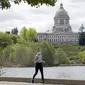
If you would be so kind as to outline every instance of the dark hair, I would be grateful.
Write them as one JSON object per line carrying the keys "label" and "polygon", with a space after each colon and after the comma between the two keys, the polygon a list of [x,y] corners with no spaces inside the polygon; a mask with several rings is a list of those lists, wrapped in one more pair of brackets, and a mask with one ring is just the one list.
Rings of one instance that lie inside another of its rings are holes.
{"label": "dark hair", "polygon": [[37,51],[40,51],[40,48],[38,46]]}

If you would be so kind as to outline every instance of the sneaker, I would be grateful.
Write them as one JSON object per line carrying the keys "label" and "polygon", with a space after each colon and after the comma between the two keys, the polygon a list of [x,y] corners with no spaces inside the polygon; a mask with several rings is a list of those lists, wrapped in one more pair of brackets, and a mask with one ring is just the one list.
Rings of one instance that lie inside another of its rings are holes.
{"label": "sneaker", "polygon": [[32,79],[32,83],[34,83],[34,79]]}

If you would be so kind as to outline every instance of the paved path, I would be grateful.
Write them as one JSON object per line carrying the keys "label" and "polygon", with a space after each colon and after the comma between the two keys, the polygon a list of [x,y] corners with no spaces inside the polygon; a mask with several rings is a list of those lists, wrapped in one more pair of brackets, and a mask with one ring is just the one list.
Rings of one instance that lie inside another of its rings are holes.
{"label": "paved path", "polygon": [[[18,82],[12,82],[0,81],[0,85],[58,85],[58,84],[47,84],[35,83],[34,84],[30,83]],[[59,85],[62,85],[60,83]]]}

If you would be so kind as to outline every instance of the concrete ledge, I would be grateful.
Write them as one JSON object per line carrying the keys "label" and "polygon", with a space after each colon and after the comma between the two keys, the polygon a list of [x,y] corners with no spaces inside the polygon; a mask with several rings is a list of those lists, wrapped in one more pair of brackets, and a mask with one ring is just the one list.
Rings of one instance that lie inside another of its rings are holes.
{"label": "concrete ledge", "polygon": [[[45,79],[46,82],[44,83],[53,84],[59,84],[72,85],[85,85],[85,80],[74,80],[60,79]],[[15,77],[17,78],[13,77],[0,77],[0,81],[4,81],[17,82],[27,82],[31,83],[31,80],[33,79],[29,78],[23,78]],[[35,79],[35,83],[39,83],[43,81],[42,80],[37,78]]]}

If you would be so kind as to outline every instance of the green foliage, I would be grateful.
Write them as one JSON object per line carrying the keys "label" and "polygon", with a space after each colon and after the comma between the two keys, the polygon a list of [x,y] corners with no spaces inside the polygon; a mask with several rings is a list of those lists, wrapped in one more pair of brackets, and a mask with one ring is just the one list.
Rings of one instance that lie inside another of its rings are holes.
{"label": "green foliage", "polygon": [[32,66],[33,65],[33,61],[34,57],[33,59],[34,55],[33,50],[31,48],[24,45],[16,44],[17,45],[13,45],[11,49],[11,51],[10,58],[12,63],[23,66]]}
{"label": "green foliage", "polygon": [[25,2],[23,3],[27,3],[31,5],[31,6],[35,6],[38,7],[43,4],[54,6],[56,1],[56,0],[0,0],[0,6],[2,9],[6,8],[7,9],[11,7],[11,2],[16,3],[14,4],[19,4],[23,1]]}
{"label": "green foliage", "polygon": [[82,24],[79,30],[81,33],[84,32],[85,29],[83,24]]}
{"label": "green foliage", "polygon": [[70,60],[71,64],[82,64],[80,57],[77,55],[75,56],[70,56],[69,59]]}
{"label": "green foliage", "polygon": [[66,53],[60,48],[58,48],[55,54],[56,58],[55,56],[55,63],[59,65],[62,64],[69,64],[70,62],[68,58]]}
{"label": "green foliage", "polygon": [[85,45],[85,32],[81,32],[80,34],[79,32],[79,45],[81,45],[81,46]]}
{"label": "green foliage", "polygon": [[19,36],[14,34],[9,34],[10,37],[12,41],[12,44],[16,44],[18,42]]}
{"label": "green foliage", "polygon": [[79,45],[83,46],[84,44],[85,46],[85,34],[84,30],[85,30],[83,23],[79,30],[80,31],[79,34]]}
{"label": "green foliage", "polygon": [[35,29],[33,28],[29,28],[27,34],[27,36],[28,40],[33,41],[37,40],[37,33]]}
{"label": "green foliage", "polygon": [[23,40],[30,41],[37,41],[37,33],[35,29],[34,28],[30,28],[28,29],[25,27],[24,26],[21,30],[20,35],[22,39],[23,37]]}
{"label": "green foliage", "polygon": [[5,47],[12,44],[12,41],[9,34],[1,32],[0,33],[0,46],[4,48]]}
{"label": "green foliage", "polygon": [[3,8],[8,8],[6,9],[10,8],[11,4],[10,4],[9,0],[0,0],[0,8],[5,9]]}
{"label": "green foliage", "polygon": [[85,46],[80,46],[80,51],[85,51]]}
{"label": "green foliage", "polygon": [[10,48],[10,46],[5,47],[7,48],[2,49],[2,51],[0,51],[0,65],[7,66],[9,66],[10,63],[9,62]]}
{"label": "green foliage", "polygon": [[0,66],[2,66],[4,61],[3,54],[2,50],[0,50]]}
{"label": "green foliage", "polygon": [[43,58],[43,59],[45,62],[45,66],[50,66],[62,64],[85,64],[85,46],[81,46],[73,44],[65,45],[67,44],[58,45],[60,44],[53,45],[50,43],[46,41],[40,42],[36,42],[35,44],[34,40],[37,39],[37,34],[35,29],[31,28],[27,29],[26,27],[23,27],[20,33],[20,35],[9,34],[7,33],[0,32],[0,65],[3,66],[33,66],[34,62],[34,57],[36,53],[38,47],[42,48],[41,49],[42,54]]}
{"label": "green foliage", "polygon": [[74,56],[78,55],[78,53],[82,50],[80,49],[84,49],[80,47],[82,46],[71,44],[65,45],[67,44],[63,44],[61,45],[55,45],[53,46],[57,49],[58,48],[60,48],[65,51],[66,55],[67,53],[70,58],[70,56]]}
{"label": "green foliage", "polygon": [[85,63],[85,51],[83,51],[79,53],[79,56],[83,63],[84,65]]}
{"label": "green foliage", "polygon": [[42,42],[42,47],[41,47],[43,59],[46,63],[45,64],[45,65],[50,66],[54,65],[54,56],[55,52],[54,54],[55,50],[53,46],[51,46],[53,45],[45,41]]}
{"label": "green foliage", "polygon": [[21,38],[22,38],[27,41],[27,31],[28,31],[26,27],[23,27],[20,32],[20,34]]}
{"label": "green foliage", "polygon": [[71,44],[65,45],[67,44],[63,44],[61,45],[54,45],[54,46],[56,49],[57,51],[57,48],[61,48],[67,55],[67,56],[69,59],[71,64],[81,64],[82,63],[80,57],[78,57],[78,55],[81,51],[85,50],[85,47],[84,46],[80,46],[76,44]]}
{"label": "green foliage", "polygon": [[33,51],[36,55],[37,49],[39,46],[41,49],[42,44],[38,42],[34,43],[36,42],[29,42],[29,46]]}

